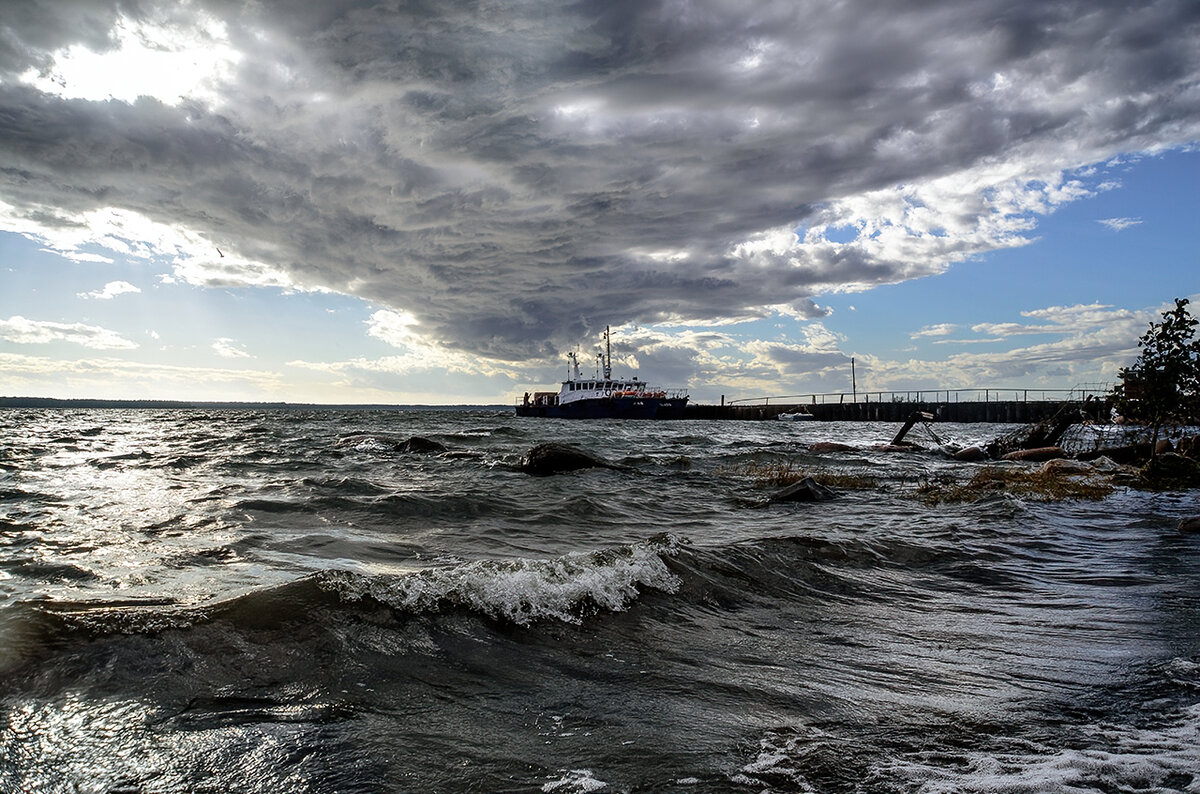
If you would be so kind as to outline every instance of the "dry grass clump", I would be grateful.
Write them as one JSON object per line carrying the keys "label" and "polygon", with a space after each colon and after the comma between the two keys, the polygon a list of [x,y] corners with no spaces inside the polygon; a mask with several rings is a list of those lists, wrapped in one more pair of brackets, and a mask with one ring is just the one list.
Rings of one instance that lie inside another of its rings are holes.
{"label": "dry grass clump", "polygon": [[871,490],[882,489],[882,483],[876,478],[865,475],[846,473],[823,473],[812,476],[817,483],[828,487],[852,490]]}
{"label": "dry grass clump", "polygon": [[935,505],[942,502],[968,502],[1003,493],[1030,500],[1047,502],[1077,499],[1100,500],[1113,492],[1113,485],[1107,481],[1099,481],[1085,474],[1038,470],[1028,470],[1013,468],[986,467],[979,469],[967,483],[942,481],[926,482],[917,489],[917,496],[928,504]]}
{"label": "dry grass clump", "polygon": [[827,487],[857,490],[879,489],[881,483],[875,478],[859,474],[826,472],[814,473],[800,467],[795,461],[785,460],[783,461],[754,461],[740,466],[721,469],[720,474],[749,478],[759,487],[782,487],[794,484],[810,476],[819,484]]}

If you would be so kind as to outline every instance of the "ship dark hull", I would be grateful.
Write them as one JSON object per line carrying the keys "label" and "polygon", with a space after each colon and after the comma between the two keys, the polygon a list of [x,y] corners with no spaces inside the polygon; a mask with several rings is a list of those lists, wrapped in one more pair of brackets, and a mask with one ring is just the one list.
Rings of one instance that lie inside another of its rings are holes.
{"label": "ship dark hull", "polygon": [[682,419],[688,397],[666,399],[662,398],[622,397],[614,398],[577,400],[564,404],[524,404],[516,406],[516,416],[555,418],[590,419],[614,418],[619,419]]}

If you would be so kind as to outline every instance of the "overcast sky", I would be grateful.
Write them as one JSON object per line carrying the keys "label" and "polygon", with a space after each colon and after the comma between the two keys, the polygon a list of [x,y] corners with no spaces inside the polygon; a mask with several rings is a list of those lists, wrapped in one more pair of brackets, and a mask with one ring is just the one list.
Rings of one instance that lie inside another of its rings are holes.
{"label": "overcast sky", "polygon": [[590,357],[605,325],[613,325],[617,372],[690,389],[697,400],[849,390],[852,356],[859,388],[1063,387],[1109,379],[1136,354],[1136,338],[1174,298],[1200,294],[1200,7],[1194,0],[1155,2],[956,0],[949,2],[430,2],[218,0],[6,0],[0,20],[0,395],[424,403],[503,402],[561,379],[570,349]]}

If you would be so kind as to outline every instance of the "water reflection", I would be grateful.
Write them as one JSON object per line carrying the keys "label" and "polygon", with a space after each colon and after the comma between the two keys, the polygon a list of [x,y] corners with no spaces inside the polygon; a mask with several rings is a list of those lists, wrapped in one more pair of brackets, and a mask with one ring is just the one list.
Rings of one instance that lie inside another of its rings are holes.
{"label": "water reflection", "polygon": [[176,730],[176,719],[138,700],[89,696],[79,692],[70,692],[52,700],[27,700],[7,708],[7,723],[0,736],[5,753],[0,762],[0,791],[29,793],[70,792],[77,794],[132,792],[260,791],[287,792],[309,790],[308,770],[295,762],[306,756],[311,725],[275,720],[247,720],[190,730]]}

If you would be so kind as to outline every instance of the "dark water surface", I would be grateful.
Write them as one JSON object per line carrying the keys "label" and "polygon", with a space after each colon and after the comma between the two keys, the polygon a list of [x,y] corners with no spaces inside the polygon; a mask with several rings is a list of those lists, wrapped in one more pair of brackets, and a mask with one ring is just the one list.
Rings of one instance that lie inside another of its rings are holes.
{"label": "dark water surface", "polygon": [[[894,424],[577,421],[524,419],[491,411],[303,411],[3,410],[0,425],[0,792],[19,792],[1044,792],[1200,792],[1200,537],[1177,533],[1179,518],[1200,513],[1197,494],[1118,491],[1101,502],[1036,503],[1005,497],[931,508],[911,496],[920,480],[968,468],[934,452],[900,455],[869,450],[895,433]],[[761,506],[766,490],[745,473],[747,465],[778,462],[882,478],[885,491],[845,491],[833,502]],[[530,446],[549,439],[578,445],[628,467],[534,479],[513,466]],[[389,444],[415,435],[433,438],[451,449],[442,455],[397,454]],[[939,434],[966,443],[999,435],[1004,427],[938,425]],[[817,455],[807,445],[824,439],[856,444],[861,451]]]}

